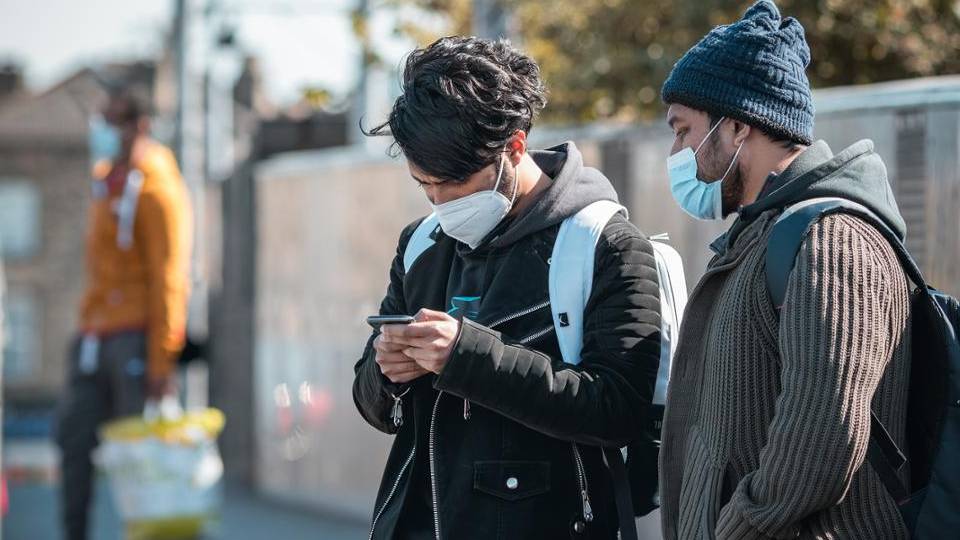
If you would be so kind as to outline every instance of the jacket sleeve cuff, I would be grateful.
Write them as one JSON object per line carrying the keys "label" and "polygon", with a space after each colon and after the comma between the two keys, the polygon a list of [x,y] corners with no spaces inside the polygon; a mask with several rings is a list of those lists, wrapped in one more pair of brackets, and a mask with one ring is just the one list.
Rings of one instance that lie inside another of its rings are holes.
{"label": "jacket sleeve cuff", "polygon": [[479,380],[488,380],[480,374],[492,370],[492,359],[490,353],[495,343],[500,343],[499,335],[485,327],[468,319],[462,319],[459,334],[447,362],[434,382],[434,389],[448,392],[467,399],[471,399],[471,393],[477,390],[472,388],[472,384]]}
{"label": "jacket sleeve cuff", "polygon": [[761,504],[753,500],[749,490],[756,471],[744,477],[737,486],[729,502],[721,509],[715,529],[716,540],[752,540],[774,538],[795,538],[799,533],[794,520],[790,518],[789,514],[781,515],[779,519],[772,523],[766,524],[757,524],[750,516],[767,515],[770,508],[770,504]]}
{"label": "jacket sleeve cuff", "polygon": [[757,529],[743,516],[736,511],[732,504],[728,504],[721,510],[715,532],[717,540],[757,540],[767,538]]}

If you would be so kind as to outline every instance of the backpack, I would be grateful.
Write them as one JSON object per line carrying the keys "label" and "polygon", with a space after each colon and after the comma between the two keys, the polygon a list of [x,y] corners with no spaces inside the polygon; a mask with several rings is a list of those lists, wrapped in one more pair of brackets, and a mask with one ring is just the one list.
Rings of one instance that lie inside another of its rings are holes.
{"label": "backpack", "polygon": [[[616,213],[627,215],[627,209],[612,201],[596,201],[561,222],[549,264],[548,287],[554,326],[564,363],[579,364],[583,333],[583,312],[592,290],[596,245],[605,226]],[[659,506],[657,491],[657,473],[660,439],[636,442],[623,449],[604,449],[604,458],[612,473],[622,539],[637,538],[634,516],[644,516]],[[681,257],[674,248],[664,243],[666,235],[650,237],[654,251],[660,286],[661,330],[661,353],[651,415],[658,434],[662,418],[672,358],[677,345],[680,325],[687,298],[686,284]],[[434,237],[440,223],[433,214],[423,220],[411,236],[404,253],[404,268],[410,268],[419,256],[435,242]]]}
{"label": "backpack", "polygon": [[774,225],[767,242],[766,265],[766,282],[771,298],[778,309],[783,305],[789,276],[802,243],[811,226],[826,215],[837,213],[850,214],[865,220],[880,231],[894,249],[908,278],[916,287],[911,296],[911,348],[906,434],[911,472],[908,486],[903,485],[897,474],[907,460],[875,414],[871,412],[871,430],[867,459],[897,504],[912,538],[922,540],[955,537],[960,527],[960,459],[960,370],[960,304],[958,300],[935,289],[926,283],[917,265],[901,241],[884,222],[864,206],[849,200],[837,198],[819,198],[799,203],[786,209]]}

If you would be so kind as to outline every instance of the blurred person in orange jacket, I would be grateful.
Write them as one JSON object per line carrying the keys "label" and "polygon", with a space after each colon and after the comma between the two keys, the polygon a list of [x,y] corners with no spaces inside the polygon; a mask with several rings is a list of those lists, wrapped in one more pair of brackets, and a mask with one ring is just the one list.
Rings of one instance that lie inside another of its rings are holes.
{"label": "blurred person in orange jacket", "polygon": [[188,193],[171,150],[150,139],[149,101],[132,88],[112,92],[105,109],[90,121],[90,145],[93,163],[93,200],[90,208],[87,236],[87,285],[80,309],[80,330],[69,354],[69,381],[59,413],[57,439],[62,452],[62,510],[67,539],[87,539],[87,519],[92,487],[91,453],[98,443],[98,429],[103,422],[119,416],[141,414],[147,399],[155,400],[176,395],[175,365],[185,341],[191,232],[191,214]]}

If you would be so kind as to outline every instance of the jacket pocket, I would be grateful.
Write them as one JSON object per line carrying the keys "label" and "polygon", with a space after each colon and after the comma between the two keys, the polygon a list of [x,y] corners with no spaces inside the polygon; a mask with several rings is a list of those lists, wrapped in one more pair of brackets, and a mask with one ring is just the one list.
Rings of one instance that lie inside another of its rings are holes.
{"label": "jacket pocket", "polygon": [[546,493],[550,490],[550,463],[546,461],[479,461],[474,463],[474,489],[502,499],[508,501],[517,501]]}

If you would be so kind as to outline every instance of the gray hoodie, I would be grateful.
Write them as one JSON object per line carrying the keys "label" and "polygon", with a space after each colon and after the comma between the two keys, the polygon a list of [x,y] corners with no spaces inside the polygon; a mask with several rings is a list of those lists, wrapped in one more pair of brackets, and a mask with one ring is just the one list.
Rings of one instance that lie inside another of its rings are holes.
{"label": "gray hoodie", "polygon": [[883,220],[903,240],[906,234],[906,225],[900,213],[887,177],[886,168],[880,156],[875,153],[873,142],[865,139],[857,142],[835,155],[825,141],[818,140],[793,161],[780,175],[771,175],[765,188],[756,202],[741,208],[740,216],[743,221],[750,222],[766,210],[786,207],[805,200],[824,197],[840,197],[862,204]]}
{"label": "gray hoodie", "polygon": [[551,180],[548,188],[528,210],[513,220],[501,234],[494,234],[488,245],[492,248],[500,248],[507,246],[528,235],[558,224],[593,202],[604,200],[618,201],[617,194],[608,179],[597,169],[584,166],[581,153],[573,142],[568,142],[540,151],[532,151],[530,154],[534,161]]}

